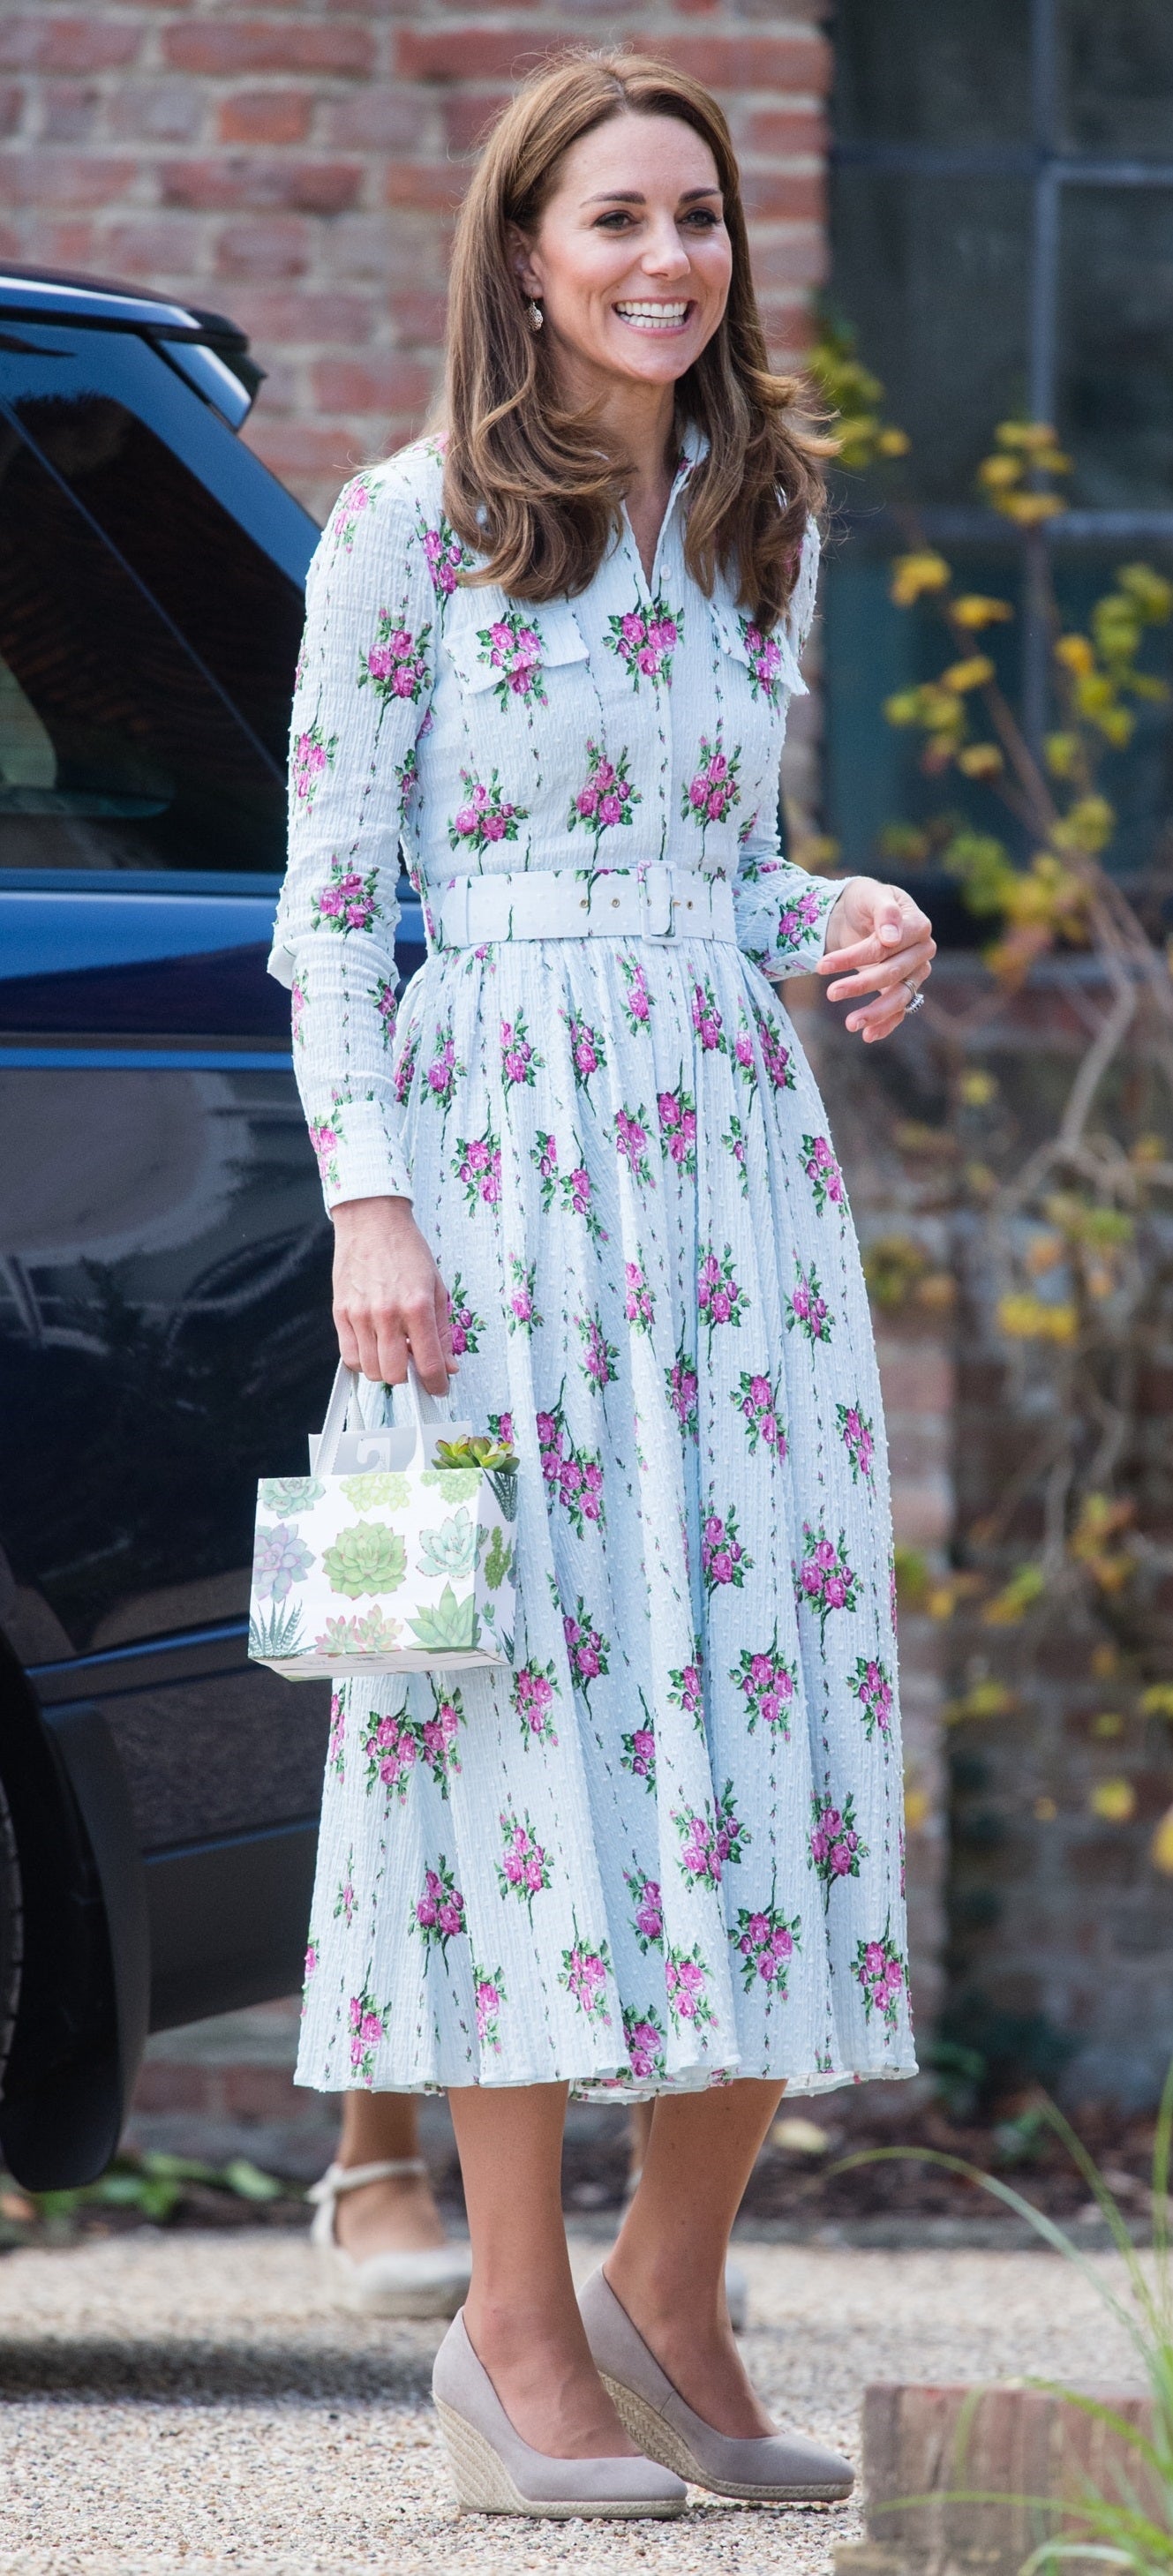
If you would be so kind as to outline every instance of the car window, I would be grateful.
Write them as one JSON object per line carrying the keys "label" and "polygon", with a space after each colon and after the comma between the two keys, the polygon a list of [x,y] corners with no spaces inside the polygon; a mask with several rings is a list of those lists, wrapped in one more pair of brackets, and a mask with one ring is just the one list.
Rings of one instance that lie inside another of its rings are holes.
{"label": "car window", "polygon": [[[0,417],[0,868],[166,868],[280,871],[284,853],[283,758],[245,721],[220,678],[177,631],[135,571],[102,536],[71,488],[88,471],[98,472],[118,427],[100,413],[84,409],[55,420],[53,465]],[[73,474],[61,469],[71,441]]]}

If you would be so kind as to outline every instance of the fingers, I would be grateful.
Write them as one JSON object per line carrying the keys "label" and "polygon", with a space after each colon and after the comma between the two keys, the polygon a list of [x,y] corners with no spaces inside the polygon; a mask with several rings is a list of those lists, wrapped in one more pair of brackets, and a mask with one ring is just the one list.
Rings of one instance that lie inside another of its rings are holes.
{"label": "fingers", "polygon": [[441,1277],[437,1274],[435,1307],[437,1332],[448,1376],[456,1374],[460,1365],[454,1350],[451,1320],[451,1300]]}
{"label": "fingers", "polygon": [[888,963],[901,948],[928,942],[933,953],[931,922],[910,897],[901,893],[892,896],[866,934],[855,941],[828,951],[817,962],[816,971],[826,977],[880,962]]}
{"label": "fingers", "polygon": [[402,1315],[412,1359],[419,1376],[429,1393],[442,1396],[449,1391],[449,1371],[439,1328],[434,1290],[430,1289],[413,1293],[403,1301]]}
{"label": "fingers", "polygon": [[924,980],[937,950],[935,943],[930,937],[901,948],[880,962],[872,960],[828,985],[828,996],[833,1001],[853,999],[872,992],[887,992],[906,979],[919,983]]}

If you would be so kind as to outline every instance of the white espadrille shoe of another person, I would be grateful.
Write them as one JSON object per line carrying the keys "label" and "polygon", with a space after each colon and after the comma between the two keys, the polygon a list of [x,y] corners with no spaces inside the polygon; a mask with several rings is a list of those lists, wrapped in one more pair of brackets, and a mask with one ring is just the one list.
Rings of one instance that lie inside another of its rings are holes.
{"label": "white espadrille shoe of another person", "polygon": [[383,2248],[358,2260],[338,2241],[336,2216],[339,2198],[376,2182],[426,2177],[426,2166],[421,2158],[401,2158],[345,2167],[334,2163],[306,2195],[316,2206],[311,2232],[324,2282],[335,2301],[348,2309],[372,2315],[404,2319],[453,2318],[467,2293],[472,2269],[468,2245],[450,2241],[437,2246]]}
{"label": "white espadrille shoe of another person", "polygon": [[645,2456],[553,2458],[532,2448],[518,2435],[469,2339],[462,2312],[455,2318],[437,2353],[432,2380],[433,2396],[446,2444],[461,2512],[499,2513],[566,2520],[584,2517],[615,2519],[672,2518],[683,2512],[687,2490],[681,2478]]}
{"label": "white espadrille shoe of another person", "polygon": [[628,2433],[644,2453],[705,2490],[749,2502],[805,2502],[842,2500],[851,2492],[854,2476],[848,2461],[801,2435],[783,2432],[738,2439],[715,2431],[687,2404],[654,2357],[599,2268],[578,2297],[591,2351],[602,2382]]}

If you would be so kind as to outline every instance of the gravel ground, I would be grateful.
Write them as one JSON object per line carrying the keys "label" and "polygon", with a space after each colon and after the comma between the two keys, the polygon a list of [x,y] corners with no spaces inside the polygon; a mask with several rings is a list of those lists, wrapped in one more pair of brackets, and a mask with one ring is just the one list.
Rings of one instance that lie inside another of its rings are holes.
{"label": "gravel ground", "polygon": [[[768,2512],[701,2498],[679,2524],[612,2527],[456,2517],[427,2388],[439,2328],[362,2321],[337,2314],[320,2296],[310,2248],[301,2235],[143,2232],[68,2248],[18,2251],[0,2263],[0,2576],[273,2576],[428,2575],[434,2569],[507,2576],[573,2564],[579,2576],[646,2570],[646,2576],[825,2576],[835,2544],[860,2535],[854,2506]],[[883,2251],[745,2241],[737,2249],[752,2278],[748,2364],[775,2413],[856,2457],[860,2392],[871,2379],[1011,2378],[1034,2372],[1131,2379],[1126,2350],[1078,2273],[1046,2252]],[[600,2244],[580,2237],[573,2248],[580,2278],[599,2260]]]}

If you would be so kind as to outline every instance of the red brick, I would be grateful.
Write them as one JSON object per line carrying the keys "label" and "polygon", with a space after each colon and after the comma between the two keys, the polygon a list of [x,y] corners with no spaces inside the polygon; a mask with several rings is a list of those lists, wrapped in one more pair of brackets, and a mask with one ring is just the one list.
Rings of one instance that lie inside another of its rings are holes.
{"label": "red brick", "polygon": [[271,215],[224,226],[219,236],[216,259],[217,272],[223,276],[251,279],[291,278],[302,275],[312,262],[313,234],[307,219],[293,215]]}
{"label": "red brick", "polygon": [[395,36],[395,67],[403,79],[444,81],[497,80],[509,82],[552,53],[559,51],[564,40],[552,33],[541,39],[523,30],[497,30],[475,25],[459,29],[403,28]]}
{"label": "red brick", "polygon": [[826,219],[826,192],[822,174],[788,174],[772,170],[742,169],[742,195],[747,218],[761,220],[813,221],[823,224]]}
{"label": "red brick", "polygon": [[412,412],[426,407],[436,386],[436,368],[421,359],[394,352],[347,361],[324,361],[316,364],[311,374],[314,403],[322,410],[348,414]]}
{"label": "red brick", "polygon": [[205,117],[206,95],[196,83],[178,77],[152,83],[120,83],[108,102],[109,129],[116,137],[168,142],[187,142],[197,140]]}
{"label": "red brick", "polygon": [[428,103],[401,83],[373,82],[364,84],[328,105],[325,120],[325,138],[330,147],[347,151],[420,149],[426,147],[427,128],[432,118]]}
{"label": "red brick", "polygon": [[667,32],[649,40],[651,50],[689,75],[720,91],[793,91],[825,96],[830,88],[833,67],[830,46],[819,36],[796,33],[677,36]]}
{"label": "red brick", "polygon": [[363,173],[359,163],[282,158],[271,159],[242,156],[177,160],[163,164],[160,174],[162,202],[212,211],[240,208],[283,208],[321,215],[334,214],[354,205],[361,191]]}
{"label": "red brick", "polygon": [[236,20],[222,16],[166,28],[163,38],[164,60],[174,68],[199,75],[227,78],[242,72],[272,71],[287,74],[296,71],[331,75],[365,75],[373,71],[375,59],[374,38],[368,29],[353,23],[305,24],[287,16]]}
{"label": "red brick", "polygon": [[75,81],[52,80],[43,83],[41,129],[44,139],[52,143],[63,142],[85,144],[93,132],[101,94],[94,84]]}
{"label": "red brick", "polygon": [[14,254],[25,263],[93,273],[109,273],[95,249],[96,227],[88,217],[74,217],[55,220],[38,212],[22,229],[21,248]]}
{"label": "red brick", "polygon": [[292,2072],[282,2067],[260,2064],[225,2065],[221,2072],[224,2106],[228,2117],[283,2118],[291,2116],[299,2107],[292,2080]]}
{"label": "red brick", "polygon": [[224,143],[254,143],[281,145],[304,142],[309,131],[314,102],[308,90],[240,90],[221,101],[217,122],[218,139]]}
{"label": "red brick", "polygon": [[101,16],[71,19],[30,15],[0,20],[0,68],[81,73],[120,66],[132,60],[142,42],[141,29]]}
{"label": "red brick", "polygon": [[113,220],[103,231],[101,261],[108,274],[154,282],[164,279],[190,281],[200,273],[202,261],[203,226],[193,217],[153,209],[149,214]]}
{"label": "red brick", "polygon": [[387,205],[449,212],[460,202],[468,185],[469,171],[444,163],[398,161],[387,164],[383,176],[383,198]]}
{"label": "red brick", "polygon": [[0,83],[0,134],[7,136],[16,133],[19,129],[25,108],[26,92],[20,83]]}
{"label": "red brick", "polygon": [[11,205],[27,204],[41,210],[53,206],[103,207],[131,193],[138,177],[138,164],[133,160],[49,149],[32,148],[0,159],[0,203]]}
{"label": "red brick", "polygon": [[406,347],[418,346],[439,347],[443,342],[446,327],[447,297],[440,291],[401,289],[390,296],[386,307],[399,344]]}
{"label": "red brick", "polygon": [[805,156],[825,157],[829,143],[826,119],[815,109],[794,110],[750,107],[738,127],[737,138],[742,151],[777,158]]}
{"label": "red brick", "polygon": [[774,236],[763,240],[760,234],[751,240],[751,256],[753,275],[759,291],[774,288],[807,288],[823,284],[827,271],[827,245],[824,233],[812,226],[787,236]]}
{"label": "red brick", "polygon": [[252,338],[296,349],[310,344],[361,349],[386,315],[381,301],[351,293],[238,285],[232,295],[232,316]]}
{"label": "red brick", "polygon": [[190,2111],[212,2115],[218,2107],[219,2085],[212,2072],[198,2064],[182,2061],[150,2060],[141,2067],[134,2093],[131,2115],[157,2112]]}
{"label": "red brick", "polygon": [[243,433],[248,443],[277,476],[295,485],[316,478],[333,476],[335,490],[364,459],[350,427],[339,422],[266,421],[263,411],[252,414]]}
{"label": "red brick", "polygon": [[480,142],[488,126],[509,102],[513,92],[502,89],[491,92],[456,92],[447,94],[442,101],[442,115],[445,140],[449,150],[456,153],[471,152]]}

